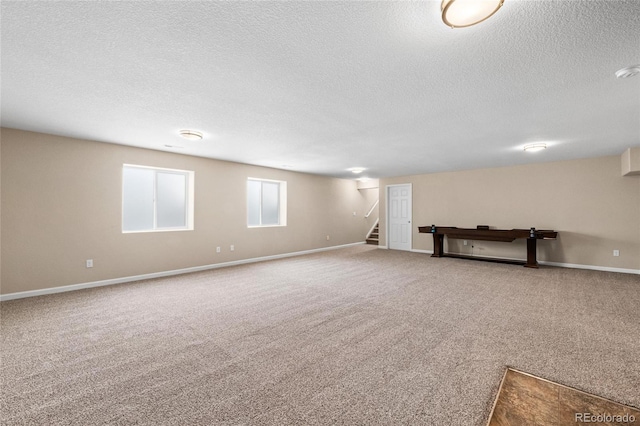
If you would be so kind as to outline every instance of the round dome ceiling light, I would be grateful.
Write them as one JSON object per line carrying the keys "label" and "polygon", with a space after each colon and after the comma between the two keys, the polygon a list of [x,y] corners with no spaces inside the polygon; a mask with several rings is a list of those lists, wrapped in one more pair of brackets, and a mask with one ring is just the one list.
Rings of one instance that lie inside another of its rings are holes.
{"label": "round dome ceiling light", "polygon": [[503,4],[505,0],[442,0],[441,7],[443,23],[452,28],[459,28],[468,27],[479,23],[487,19],[497,12]]}
{"label": "round dome ceiling light", "polygon": [[636,65],[634,66],[626,67],[619,70],[615,72],[615,76],[618,78],[628,78],[640,74],[640,65]]}
{"label": "round dome ceiling light", "polygon": [[531,144],[525,145],[523,149],[527,152],[536,152],[541,151],[547,148],[547,147],[546,143],[533,143]]}
{"label": "round dome ceiling light", "polygon": [[366,168],[359,167],[349,168],[348,170],[355,174],[359,174],[363,172],[365,169]]}
{"label": "round dome ceiling light", "polygon": [[193,130],[180,130],[179,132],[180,136],[186,139],[191,140],[199,140],[203,139],[203,135],[201,132]]}

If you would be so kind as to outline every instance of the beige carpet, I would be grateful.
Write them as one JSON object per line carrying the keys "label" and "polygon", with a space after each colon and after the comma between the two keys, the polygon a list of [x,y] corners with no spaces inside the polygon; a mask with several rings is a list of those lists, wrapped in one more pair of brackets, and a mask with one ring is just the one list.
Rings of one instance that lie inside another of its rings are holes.
{"label": "beige carpet", "polygon": [[545,267],[535,270],[516,266],[451,259],[434,259],[427,255],[360,246],[318,254],[140,282],[0,303],[1,327],[1,424],[91,425],[96,424],[380,424],[483,425],[487,420],[506,365],[635,407],[640,407],[640,276]]}

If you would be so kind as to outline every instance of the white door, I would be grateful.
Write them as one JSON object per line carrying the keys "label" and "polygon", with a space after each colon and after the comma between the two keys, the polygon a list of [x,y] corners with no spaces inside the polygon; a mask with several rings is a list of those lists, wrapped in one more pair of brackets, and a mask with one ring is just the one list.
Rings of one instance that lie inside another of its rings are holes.
{"label": "white door", "polygon": [[404,250],[411,250],[412,246],[412,188],[411,184],[405,184],[401,185],[391,185],[387,186],[387,218],[388,227],[387,244],[389,249]]}

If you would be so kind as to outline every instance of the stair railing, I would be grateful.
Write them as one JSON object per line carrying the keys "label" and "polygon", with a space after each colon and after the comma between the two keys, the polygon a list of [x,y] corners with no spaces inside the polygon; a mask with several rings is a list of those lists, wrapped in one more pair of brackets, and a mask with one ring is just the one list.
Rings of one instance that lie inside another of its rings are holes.
{"label": "stair railing", "polygon": [[375,208],[378,204],[379,203],[379,199],[377,199],[369,211],[365,216],[365,218],[368,218],[371,214]]}

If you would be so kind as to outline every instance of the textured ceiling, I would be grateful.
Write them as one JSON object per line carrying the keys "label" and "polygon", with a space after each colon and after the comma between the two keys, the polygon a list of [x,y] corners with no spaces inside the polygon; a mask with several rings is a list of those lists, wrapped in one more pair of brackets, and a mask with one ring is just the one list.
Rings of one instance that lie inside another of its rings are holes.
{"label": "textured ceiling", "polygon": [[[368,168],[362,176],[379,177],[489,167],[621,154],[627,147],[640,145],[640,77],[615,79],[615,70],[640,63],[640,0],[508,0],[491,19],[471,28],[450,29],[439,20],[440,1],[406,2],[333,1],[329,2],[48,2],[1,1],[1,114],[2,126],[274,167],[342,177],[354,177],[345,169],[358,166]],[[196,143],[181,139],[176,132],[184,128],[203,130],[205,139]],[[522,152],[524,143],[546,141],[550,148],[537,154]]]}

